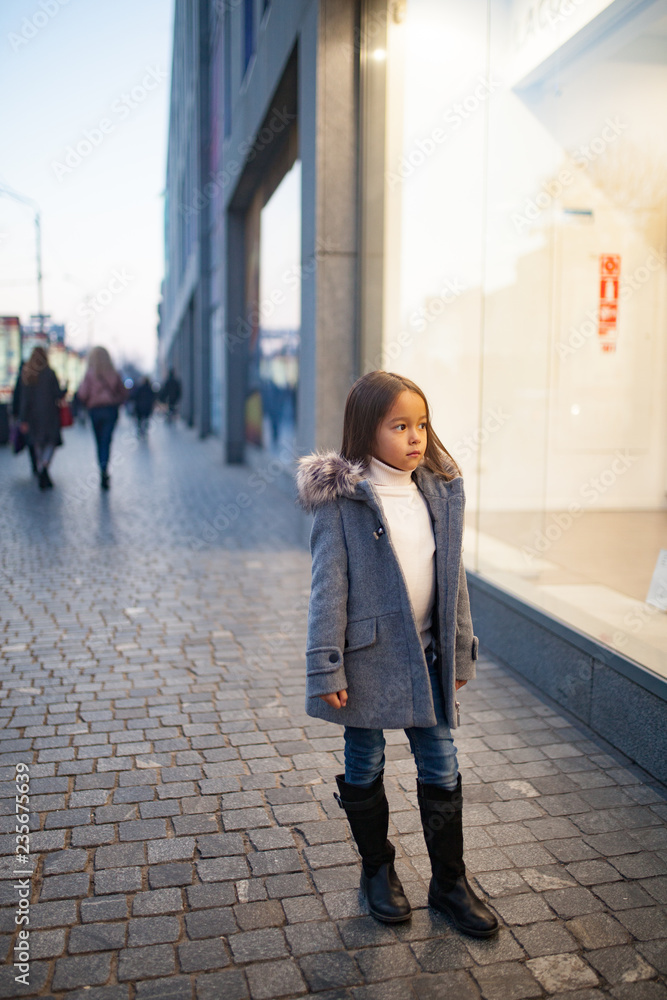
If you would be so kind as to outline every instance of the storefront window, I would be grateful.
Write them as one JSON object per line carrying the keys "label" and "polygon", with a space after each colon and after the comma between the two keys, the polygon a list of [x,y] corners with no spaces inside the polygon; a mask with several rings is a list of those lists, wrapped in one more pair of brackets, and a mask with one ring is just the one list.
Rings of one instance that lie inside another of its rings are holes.
{"label": "storefront window", "polygon": [[[667,549],[667,333],[666,329],[667,133],[655,125],[667,100],[667,18],[663,4],[642,5],[583,0],[579,3],[410,0],[389,6],[381,26],[386,77],[382,225],[382,356],[365,346],[364,371],[379,366],[414,378],[432,401],[436,430],[463,469],[467,501],[464,561],[488,579],[654,671],[667,677],[667,626],[665,590],[653,580],[658,603],[646,602],[661,550]],[[372,59],[380,31],[368,24],[362,58]],[[365,176],[365,198],[378,200]]]}
{"label": "storefront window", "polygon": [[246,229],[248,250],[247,267],[249,318],[252,328],[249,365],[249,394],[246,409],[247,440],[275,454],[292,452],[295,446],[296,410],[300,339],[301,261],[301,162],[296,160],[264,205],[265,189],[259,190],[248,214]]}

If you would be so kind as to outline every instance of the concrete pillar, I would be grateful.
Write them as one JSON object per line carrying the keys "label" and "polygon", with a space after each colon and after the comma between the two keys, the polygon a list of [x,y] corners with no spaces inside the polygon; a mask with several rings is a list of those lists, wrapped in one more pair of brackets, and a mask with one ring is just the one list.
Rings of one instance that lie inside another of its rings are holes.
{"label": "concrete pillar", "polygon": [[227,265],[225,270],[227,278],[224,357],[225,361],[225,383],[226,387],[223,418],[225,449],[225,461],[231,463],[243,463],[245,458],[245,403],[247,392],[248,339],[241,321],[245,314],[245,218],[243,212],[230,209],[227,214],[226,237],[226,253]]}
{"label": "concrete pillar", "polygon": [[303,23],[299,53],[299,153],[302,163],[302,323],[298,401],[297,446],[301,454],[317,448],[340,447],[344,406],[347,394],[358,373],[358,324],[357,249],[358,245],[357,142],[358,102],[358,3],[321,0],[317,9],[313,6]]}

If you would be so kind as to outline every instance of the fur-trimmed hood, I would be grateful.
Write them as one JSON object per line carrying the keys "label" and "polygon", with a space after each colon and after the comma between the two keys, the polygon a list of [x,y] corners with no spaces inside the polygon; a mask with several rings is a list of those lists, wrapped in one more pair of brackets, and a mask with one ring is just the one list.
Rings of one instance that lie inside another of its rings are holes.
{"label": "fur-trimmed hood", "polygon": [[[366,494],[357,490],[357,484],[367,478],[368,464],[360,460],[351,461],[334,449],[322,452],[315,452],[298,459],[295,477],[297,493],[297,501],[302,508],[310,513],[323,504],[342,496],[359,499],[366,498]],[[418,480],[424,475],[431,476],[436,475],[424,466],[418,466],[416,470]],[[446,456],[443,456],[453,475],[457,474],[453,466],[449,466]]]}

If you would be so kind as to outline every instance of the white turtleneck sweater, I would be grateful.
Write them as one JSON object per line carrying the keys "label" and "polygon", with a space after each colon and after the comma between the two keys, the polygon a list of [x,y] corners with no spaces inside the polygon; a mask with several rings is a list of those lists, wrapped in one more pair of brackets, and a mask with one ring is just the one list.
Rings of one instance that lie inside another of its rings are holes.
{"label": "white turtleneck sweater", "polygon": [[367,475],[380,499],[390,538],[396,552],[405,580],[423,646],[427,647],[431,638],[432,615],[435,596],[435,542],[430,515],[426,502],[410,472],[399,470],[372,456],[369,463]]}

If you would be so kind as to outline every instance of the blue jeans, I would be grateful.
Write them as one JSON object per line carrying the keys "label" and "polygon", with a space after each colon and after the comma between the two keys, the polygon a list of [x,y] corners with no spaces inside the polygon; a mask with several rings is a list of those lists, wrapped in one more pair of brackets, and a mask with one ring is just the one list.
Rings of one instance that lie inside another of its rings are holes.
{"label": "blue jeans", "polygon": [[100,406],[89,409],[89,413],[96,440],[99,464],[102,472],[106,471],[109,460],[111,440],[113,432],[118,416],[118,406]]}
{"label": "blue jeans", "polygon": [[[446,720],[441,685],[435,665],[436,657],[433,647],[429,646],[426,653],[437,723],[434,727],[413,727],[405,729],[416,763],[419,783],[432,784],[450,790],[455,790],[457,786],[458,764],[456,751],[450,729]],[[386,743],[382,730],[346,726],[344,730],[345,750],[345,780],[351,784],[370,785],[380,774],[386,765],[384,752]]]}

